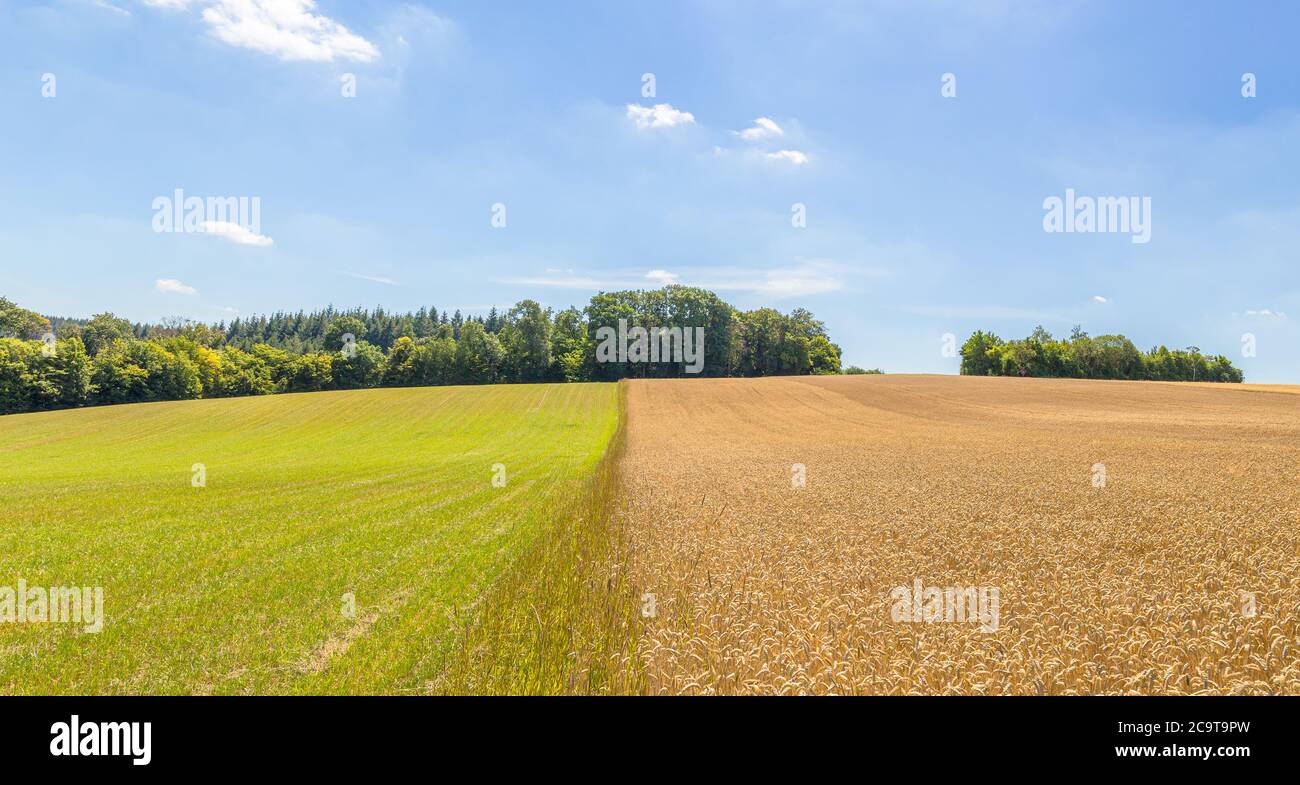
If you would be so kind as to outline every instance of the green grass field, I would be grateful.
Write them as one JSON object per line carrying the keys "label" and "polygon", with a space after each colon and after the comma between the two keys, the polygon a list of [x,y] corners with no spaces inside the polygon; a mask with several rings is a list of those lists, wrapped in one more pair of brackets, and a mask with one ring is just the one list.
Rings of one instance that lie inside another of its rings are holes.
{"label": "green grass field", "polygon": [[[105,613],[102,633],[85,633],[76,624],[0,624],[0,693],[419,693],[437,690],[463,632],[474,625],[485,597],[546,534],[577,514],[620,420],[616,384],[568,384],[385,389],[119,406],[0,417],[0,586],[103,586]],[[193,464],[206,467],[206,487],[192,487]],[[493,487],[493,466],[505,465],[506,487]],[[347,593],[355,596],[355,616],[343,613]]]}

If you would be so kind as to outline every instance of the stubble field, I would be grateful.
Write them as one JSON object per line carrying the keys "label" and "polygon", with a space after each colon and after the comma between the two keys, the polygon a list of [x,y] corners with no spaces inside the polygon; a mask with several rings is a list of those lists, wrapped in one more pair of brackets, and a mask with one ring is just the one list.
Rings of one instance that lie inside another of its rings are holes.
{"label": "stubble field", "polygon": [[[878,693],[893,694],[1300,693],[1300,388],[965,377],[855,377],[632,381],[628,393],[627,451],[623,471],[632,581],[646,602],[638,657],[650,693]],[[914,587],[919,579],[925,587],[995,587],[998,597],[996,631],[971,621],[895,621],[894,587]],[[803,464],[807,484],[797,486],[797,464]]]}

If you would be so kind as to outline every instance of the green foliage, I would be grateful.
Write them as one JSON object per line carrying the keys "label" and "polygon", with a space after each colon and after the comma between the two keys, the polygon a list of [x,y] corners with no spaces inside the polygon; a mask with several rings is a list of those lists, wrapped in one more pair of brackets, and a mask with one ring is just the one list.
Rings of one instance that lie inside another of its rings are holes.
{"label": "green foliage", "polygon": [[841,373],[841,351],[839,346],[831,343],[826,335],[817,335],[809,339],[809,357],[811,372],[816,375],[834,375]]}
{"label": "green foliage", "polygon": [[994,357],[990,350],[1001,344],[1001,339],[991,333],[987,334],[981,331],[976,331],[965,343],[960,352],[962,358],[961,362],[960,373],[964,375],[996,375]]}
{"label": "green foliage", "polygon": [[814,319],[811,313],[803,309],[796,309],[787,316],[768,308],[738,314],[737,368],[739,375],[753,376],[820,374],[839,374],[841,367],[841,349],[829,341],[823,323]]}
{"label": "green foliage", "polygon": [[340,352],[332,355],[332,375],[335,387],[339,389],[358,389],[378,386],[383,377],[385,356],[380,349],[366,341],[358,341],[355,346],[355,350],[350,356]]}
{"label": "green foliage", "polygon": [[857,366],[849,366],[841,372],[845,375],[881,375],[885,372],[879,369],[872,369],[868,370]]}
{"label": "green foliage", "polygon": [[418,353],[418,348],[414,340],[407,336],[401,336],[392,346],[389,350],[383,373],[383,386],[413,386],[419,384],[420,380],[419,369],[417,365]]}
{"label": "green foliage", "polygon": [[46,372],[58,391],[57,406],[62,407],[82,406],[88,399],[91,392],[92,361],[85,348],[81,338],[74,337],[56,342],[56,356],[47,359]]}
{"label": "green foliage", "polygon": [[174,355],[186,357],[195,367],[198,375],[202,397],[213,397],[217,388],[221,371],[221,358],[219,353],[192,338],[179,335],[159,341],[161,345]]}
{"label": "green foliage", "polygon": [[325,332],[324,341],[324,348],[329,351],[334,352],[342,350],[344,341],[343,336],[350,334],[358,341],[366,337],[366,325],[359,319],[352,316],[344,316],[329,322]]}
{"label": "green foliage", "polygon": [[531,300],[523,300],[506,314],[506,324],[500,334],[506,373],[509,377],[521,382],[538,382],[546,380],[551,366],[551,347],[552,333],[551,314],[549,310],[543,311],[539,304]]}
{"label": "green foliage", "polygon": [[[87,320],[53,319],[60,349],[56,358],[46,358],[39,343],[15,337],[0,352],[0,412],[11,412],[99,404],[397,386],[599,381],[635,377],[686,377],[688,362],[598,362],[596,333],[602,327],[674,328],[703,331],[701,376],[837,374],[841,371],[840,347],[831,342],[823,324],[802,308],[786,314],[767,308],[741,313],[708,290],[671,284],[658,290],[599,293],[582,309],[571,307],[557,313],[532,300],[523,300],[502,314],[493,308],[486,318],[423,308],[414,314],[392,314],[381,310],[324,311],[237,319],[226,325],[205,325],[172,318],[160,324],[133,324],[106,312]],[[0,298],[0,325],[33,338],[50,327],[51,321]],[[345,334],[356,338],[345,350]]]}
{"label": "green foliage", "polygon": [[989,375],[1175,381],[1243,382],[1244,374],[1222,355],[1206,356],[1196,347],[1171,351],[1163,345],[1144,354],[1128,339],[1120,334],[1091,337],[1077,325],[1068,340],[1058,340],[1039,325],[1029,337],[1022,340],[1003,341],[995,335],[978,331],[969,337],[961,349],[961,375]]}
{"label": "green foliage", "polygon": [[497,377],[505,352],[501,342],[496,336],[486,332],[482,324],[472,321],[464,324],[461,329],[455,357],[455,364],[458,382],[470,384],[491,383],[497,381]]}
{"label": "green foliage", "polygon": [[127,321],[116,317],[110,313],[103,313],[94,316],[91,320],[81,327],[81,336],[87,351],[92,357],[116,341],[126,341],[133,338],[132,325]]}
{"label": "green foliage", "polygon": [[221,366],[216,389],[216,396],[245,396],[270,394],[277,391],[271,377],[270,368],[261,360],[252,354],[233,347],[225,347],[221,353]]}
{"label": "green foliage", "polygon": [[585,311],[593,379],[610,380],[631,377],[685,376],[685,363],[596,363],[597,333],[602,328],[617,329],[620,321],[624,319],[628,328],[679,327],[685,329],[702,328],[704,340],[702,376],[727,376],[739,373],[736,362],[738,312],[711,292],[702,289],[671,284],[658,290],[599,293],[593,297]]}
{"label": "green foliage", "polygon": [[95,358],[91,378],[93,389],[90,402],[98,404],[110,404],[165,400],[178,400],[198,398],[202,391],[197,367],[184,355],[175,355],[156,342],[118,339],[103,348]]}
{"label": "green foliage", "polygon": [[30,402],[31,388],[33,381],[30,372],[30,361],[26,342],[12,338],[0,338],[0,412],[7,413],[27,411],[31,408]]}
{"label": "green foliage", "polygon": [[85,405],[91,389],[91,363],[80,340],[76,338],[57,341],[51,354],[43,341],[31,341],[0,337],[0,414]]}
{"label": "green foliage", "polygon": [[457,382],[456,361],[457,344],[450,336],[450,328],[444,324],[446,335],[423,339],[417,348],[416,365],[418,372],[418,383],[424,385],[434,385],[453,384]]}
{"label": "green foliage", "polygon": [[551,377],[561,379],[566,382],[576,382],[587,381],[592,378],[594,367],[594,347],[591,342],[582,312],[575,308],[569,308],[556,315],[552,336],[553,347]]}
{"label": "green foliage", "polygon": [[310,392],[326,390],[333,388],[333,356],[325,353],[313,352],[299,357],[288,380],[288,390],[292,392]]}
{"label": "green foliage", "polygon": [[6,298],[0,296],[0,338],[31,339],[40,338],[51,329],[50,320],[34,312],[21,308]]}

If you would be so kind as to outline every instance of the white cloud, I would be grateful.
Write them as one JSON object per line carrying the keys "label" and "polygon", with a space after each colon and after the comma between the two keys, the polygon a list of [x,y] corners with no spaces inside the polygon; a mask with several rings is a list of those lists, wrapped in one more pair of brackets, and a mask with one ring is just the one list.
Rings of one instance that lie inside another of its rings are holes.
{"label": "white cloud", "polygon": [[765,154],[765,159],[776,161],[788,161],[796,165],[802,165],[808,163],[809,158],[806,154],[800,151],[792,150],[780,150],[780,151]]}
{"label": "white cloud", "polygon": [[157,279],[155,283],[155,289],[161,292],[185,295],[192,295],[197,294],[197,289],[187,285],[176,279]]}
{"label": "white cloud", "polygon": [[1286,318],[1286,314],[1279,311],[1273,311],[1269,309],[1263,309],[1261,310],[1246,310],[1245,313],[1248,316],[1255,316],[1267,318],[1275,318],[1282,319]]}
{"label": "white cloud", "polygon": [[671,273],[657,268],[639,276],[626,270],[603,277],[576,275],[548,275],[540,277],[501,279],[502,283],[527,286],[593,291],[645,289],[648,281],[654,287],[679,283],[719,292],[745,292],[762,295],[772,299],[810,295],[840,290],[844,286],[841,274],[846,267],[826,260],[797,258],[793,266],[764,269],[719,266],[685,270],[680,273]]}
{"label": "white cloud", "polygon": [[107,0],[92,0],[93,4],[94,5],[100,8],[117,14],[123,16],[131,16],[130,12],[113,4]]}
{"label": "white cloud", "polygon": [[664,103],[649,107],[633,104],[626,105],[626,116],[633,121],[638,129],[663,128],[685,125],[694,124],[695,120],[693,114],[676,109],[669,104]]}
{"label": "white cloud", "polygon": [[[202,17],[216,37],[233,46],[249,48],[291,61],[331,62],[337,59],[370,62],[380,57],[378,49],[366,39],[353,33],[337,21],[316,12],[315,0],[218,0],[203,10]],[[165,0],[154,4],[169,7],[185,7]]]}
{"label": "white cloud", "polygon": [[386,277],[378,276],[374,276],[344,271],[340,271],[341,274],[347,276],[359,279],[394,286],[400,285],[397,281]]}
{"label": "white cloud", "polygon": [[748,141],[757,141],[767,138],[771,138],[783,136],[784,132],[775,122],[768,118],[764,117],[760,117],[755,120],[755,126],[735,133],[741,138]]}
{"label": "white cloud", "polygon": [[1095,295],[1091,298],[1093,302],[1105,304],[1109,301],[1105,296]]}
{"label": "white cloud", "polygon": [[844,287],[840,274],[841,266],[830,262],[799,258],[794,266],[765,270],[725,269],[710,273],[706,270],[698,283],[693,280],[692,285],[719,292],[734,291],[760,294],[775,299],[805,296],[837,291]]}
{"label": "white cloud", "polygon": [[661,269],[655,269],[646,273],[645,278],[649,279],[663,285],[675,283],[679,277],[678,275]]}
{"label": "white cloud", "polygon": [[525,286],[539,286],[563,289],[586,290],[595,291],[599,290],[632,289],[644,286],[644,280],[639,280],[632,278],[621,279],[617,278],[596,278],[588,276],[568,275],[558,275],[554,276],[498,279],[500,283]]}
{"label": "white cloud", "polygon": [[219,235],[237,244],[259,246],[269,246],[273,244],[273,239],[268,236],[255,233],[241,225],[235,223],[222,221],[203,221],[199,228],[200,232]]}

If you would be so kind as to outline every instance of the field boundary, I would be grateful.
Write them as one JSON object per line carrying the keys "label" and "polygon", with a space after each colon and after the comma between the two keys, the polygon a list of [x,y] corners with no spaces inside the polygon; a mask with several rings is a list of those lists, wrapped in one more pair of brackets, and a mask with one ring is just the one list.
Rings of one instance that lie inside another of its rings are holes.
{"label": "field boundary", "polygon": [[627,433],[627,382],[619,381],[617,392],[618,421],[604,452],[570,506],[556,511],[556,520],[494,583],[465,627],[434,692],[454,694],[624,694],[644,691],[636,650],[641,631],[637,606],[628,573],[628,546],[619,490]]}

